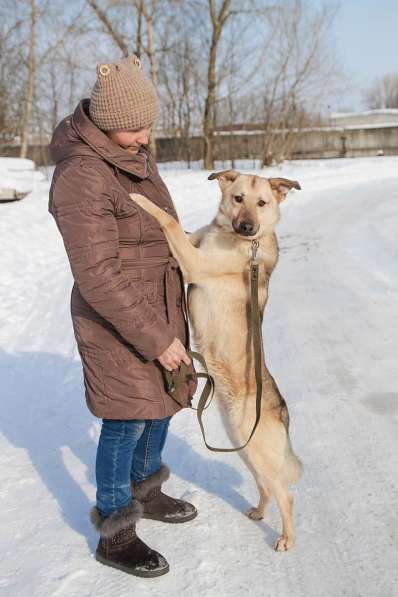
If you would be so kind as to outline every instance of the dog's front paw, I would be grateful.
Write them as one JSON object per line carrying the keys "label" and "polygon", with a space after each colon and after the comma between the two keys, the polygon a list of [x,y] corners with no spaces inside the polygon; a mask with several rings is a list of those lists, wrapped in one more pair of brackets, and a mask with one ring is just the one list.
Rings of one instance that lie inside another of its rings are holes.
{"label": "dog's front paw", "polygon": [[157,220],[162,225],[167,222],[170,217],[165,211],[161,209],[155,204],[146,197],[138,193],[130,193],[129,195],[130,199],[140,206],[143,209]]}
{"label": "dog's front paw", "polygon": [[263,519],[263,514],[259,509],[255,507],[250,507],[245,513],[250,519],[255,520],[259,520]]}
{"label": "dog's front paw", "polygon": [[294,538],[283,535],[281,536],[280,536],[276,542],[274,547],[276,551],[286,551],[291,548],[294,544]]}
{"label": "dog's front paw", "polygon": [[147,198],[140,194],[136,193],[130,193],[129,196],[133,201],[142,207],[144,207],[148,201]]}

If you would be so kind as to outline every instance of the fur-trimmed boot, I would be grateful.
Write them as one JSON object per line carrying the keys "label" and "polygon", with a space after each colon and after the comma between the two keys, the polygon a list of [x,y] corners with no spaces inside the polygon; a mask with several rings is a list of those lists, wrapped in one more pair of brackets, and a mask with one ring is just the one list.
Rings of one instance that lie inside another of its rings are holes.
{"label": "fur-trimmed boot", "polygon": [[161,464],[160,469],[155,473],[143,481],[139,483],[132,482],[131,487],[133,496],[140,501],[143,507],[143,518],[147,518],[170,523],[181,523],[189,521],[197,516],[197,511],[194,505],[186,501],[170,497],[161,491],[161,485],[170,477],[170,471],[166,464]]}
{"label": "fur-trimmed boot", "polygon": [[97,508],[93,507],[90,517],[93,524],[100,534],[100,538],[96,552],[96,559],[103,564],[116,568],[133,575],[143,577],[156,577],[165,574],[169,571],[169,566],[165,558],[159,553],[149,548],[136,534],[136,521],[142,517],[143,506],[135,500],[131,504],[107,517],[102,517]]}

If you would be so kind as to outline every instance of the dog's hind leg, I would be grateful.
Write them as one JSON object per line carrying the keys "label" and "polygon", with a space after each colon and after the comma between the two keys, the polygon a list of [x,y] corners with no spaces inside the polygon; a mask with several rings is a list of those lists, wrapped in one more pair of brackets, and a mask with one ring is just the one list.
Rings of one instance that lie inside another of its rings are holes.
{"label": "dog's hind leg", "polygon": [[265,510],[268,503],[270,499],[270,494],[264,485],[260,481],[259,479],[256,479],[257,486],[259,491],[260,497],[258,506],[249,508],[246,512],[246,515],[253,520],[261,520],[264,516]]}
{"label": "dog's hind leg", "polygon": [[287,487],[279,481],[275,481],[272,485],[272,492],[277,502],[280,513],[281,514],[283,527],[282,534],[277,540],[275,544],[275,551],[285,551],[293,546],[295,537],[293,525],[293,496],[288,491]]}

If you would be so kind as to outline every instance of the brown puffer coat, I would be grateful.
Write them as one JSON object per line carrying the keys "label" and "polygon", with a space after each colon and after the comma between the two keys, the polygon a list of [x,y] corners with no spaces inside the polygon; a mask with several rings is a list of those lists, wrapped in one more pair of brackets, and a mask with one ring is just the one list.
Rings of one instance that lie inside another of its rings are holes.
{"label": "brown puffer coat", "polygon": [[[166,239],[156,220],[128,199],[128,192],[140,192],[178,219],[170,195],[159,174],[154,159],[144,145],[134,156],[111,141],[88,117],[89,100],[82,100],[73,115],[64,119],[55,130],[50,147],[51,157],[56,163],[50,192],[49,211],[54,217],[64,242],[75,282],[72,290],[71,309],[74,331],[83,367],[87,406],[96,417],[116,419],[146,419],[163,418],[177,412],[181,407],[166,393],[162,367],[157,359],[176,337],[188,347],[188,329],[182,305],[183,279],[177,263],[171,255]],[[179,392],[179,401],[187,407],[196,388],[196,382],[190,380]]]}

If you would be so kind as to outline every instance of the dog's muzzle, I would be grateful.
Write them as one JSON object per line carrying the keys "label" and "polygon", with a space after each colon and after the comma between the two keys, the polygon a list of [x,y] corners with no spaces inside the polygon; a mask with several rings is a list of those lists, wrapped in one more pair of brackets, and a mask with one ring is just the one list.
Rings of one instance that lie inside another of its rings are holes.
{"label": "dog's muzzle", "polygon": [[259,228],[255,229],[253,222],[243,220],[237,226],[234,222],[233,226],[234,230],[239,234],[245,236],[251,236],[256,234]]}

